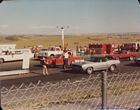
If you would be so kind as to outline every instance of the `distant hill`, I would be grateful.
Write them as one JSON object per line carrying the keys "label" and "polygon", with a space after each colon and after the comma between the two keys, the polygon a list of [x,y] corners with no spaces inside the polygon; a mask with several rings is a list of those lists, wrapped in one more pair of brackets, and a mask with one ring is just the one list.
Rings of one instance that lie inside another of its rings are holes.
{"label": "distant hill", "polygon": [[[140,42],[140,34],[138,33],[126,33],[124,34],[104,34],[88,35],[65,35],[65,44],[68,45],[69,48],[75,48],[76,46],[77,45],[86,46],[90,43],[114,43],[131,42]],[[17,48],[30,47],[34,46],[35,45],[43,45],[45,47],[55,45],[61,45],[62,43],[61,39],[61,35],[13,35],[9,36],[0,36],[0,44],[16,44],[17,46]]]}

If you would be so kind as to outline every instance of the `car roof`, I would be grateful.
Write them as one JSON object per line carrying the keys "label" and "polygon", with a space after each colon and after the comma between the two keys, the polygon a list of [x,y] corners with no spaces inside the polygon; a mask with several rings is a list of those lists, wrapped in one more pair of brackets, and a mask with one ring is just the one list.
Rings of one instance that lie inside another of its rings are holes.
{"label": "car roof", "polygon": [[109,55],[94,55],[89,57],[96,57],[101,58],[108,57],[112,57]]}

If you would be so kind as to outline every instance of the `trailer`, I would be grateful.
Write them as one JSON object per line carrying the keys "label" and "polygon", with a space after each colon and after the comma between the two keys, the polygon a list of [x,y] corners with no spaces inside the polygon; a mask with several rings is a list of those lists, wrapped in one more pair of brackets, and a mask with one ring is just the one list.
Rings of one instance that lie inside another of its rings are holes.
{"label": "trailer", "polygon": [[3,54],[8,54],[10,52],[14,51],[16,47],[16,44],[0,44],[0,55]]}
{"label": "trailer", "polygon": [[14,61],[22,60],[26,58],[26,57],[31,58],[33,58],[34,54],[32,53],[30,49],[16,49],[11,52],[13,53],[5,54],[1,54],[0,57],[0,64],[5,62]]}

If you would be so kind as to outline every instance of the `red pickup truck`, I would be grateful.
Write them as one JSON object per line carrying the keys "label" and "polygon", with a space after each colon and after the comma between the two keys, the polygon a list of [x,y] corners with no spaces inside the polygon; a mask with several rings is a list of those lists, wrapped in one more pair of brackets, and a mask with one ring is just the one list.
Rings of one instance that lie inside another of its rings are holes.
{"label": "red pickup truck", "polygon": [[[47,65],[51,67],[53,67],[60,66],[64,64],[64,57],[63,56],[59,54],[60,55],[56,55],[52,57],[48,57],[47,60]],[[78,56],[72,56],[68,58],[68,64],[70,65],[72,62],[73,61],[82,59]]]}
{"label": "red pickup truck", "polygon": [[137,58],[138,54],[137,52],[121,51],[115,51],[114,53],[110,54],[110,56],[116,59],[125,59],[134,60],[136,56]]}

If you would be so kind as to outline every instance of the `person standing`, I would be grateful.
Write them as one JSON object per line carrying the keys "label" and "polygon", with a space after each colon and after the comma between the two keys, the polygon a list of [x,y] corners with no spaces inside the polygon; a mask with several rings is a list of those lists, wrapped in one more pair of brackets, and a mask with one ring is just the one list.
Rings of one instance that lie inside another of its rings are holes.
{"label": "person standing", "polygon": [[2,107],[0,105],[0,110],[2,110]]}
{"label": "person standing", "polygon": [[43,74],[44,75],[49,75],[47,65],[47,57],[43,57],[41,60],[41,63],[43,67],[43,72],[42,70]]}
{"label": "person standing", "polygon": [[68,58],[69,56],[67,52],[65,54],[64,52],[63,59],[63,69],[67,69],[66,68],[68,65]]}
{"label": "person standing", "polygon": [[70,61],[68,60],[70,60],[72,56],[70,55],[72,55],[71,52],[67,52],[64,54],[64,58],[63,69],[65,69],[70,65]]}

